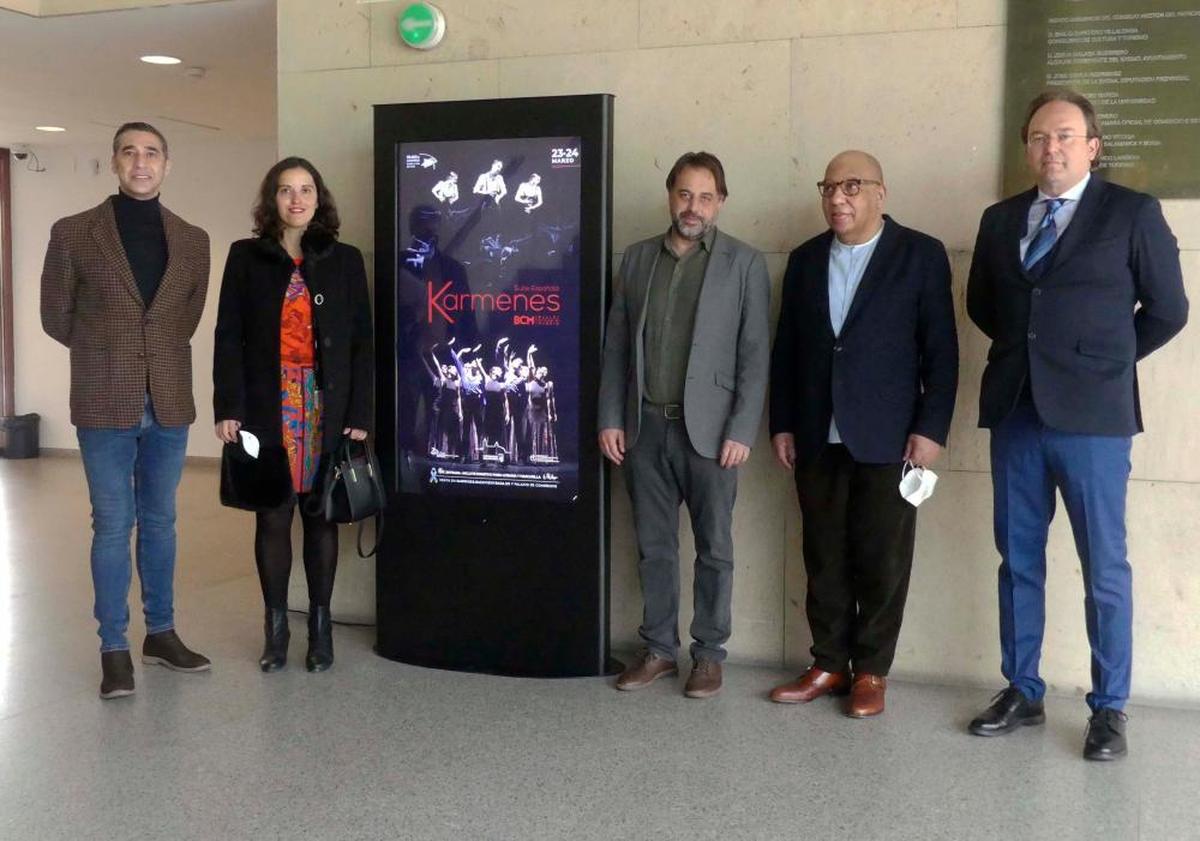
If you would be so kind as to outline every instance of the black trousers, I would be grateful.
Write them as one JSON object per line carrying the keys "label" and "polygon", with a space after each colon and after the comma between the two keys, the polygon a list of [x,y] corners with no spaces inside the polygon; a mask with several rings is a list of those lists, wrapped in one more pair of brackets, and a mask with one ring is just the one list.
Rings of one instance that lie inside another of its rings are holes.
{"label": "black trousers", "polygon": [[916,509],[899,495],[901,464],[865,464],[854,461],[844,444],[828,444],[813,463],[797,468],[795,476],[802,515],[804,561],[808,579],[806,609],[813,640],[811,651],[816,668],[839,673],[853,667],[854,672],[887,675],[892,664],[906,600],[914,549]]}

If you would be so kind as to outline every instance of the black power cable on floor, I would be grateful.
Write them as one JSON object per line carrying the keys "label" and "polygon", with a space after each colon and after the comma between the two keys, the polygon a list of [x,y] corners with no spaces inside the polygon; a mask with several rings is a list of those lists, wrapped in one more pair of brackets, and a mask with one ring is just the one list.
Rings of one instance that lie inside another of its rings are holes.
{"label": "black power cable on floor", "polygon": [[[337,625],[345,627],[371,628],[376,627],[376,623],[360,623],[331,620],[333,625]],[[307,611],[289,608],[288,612],[307,617],[309,615]]]}

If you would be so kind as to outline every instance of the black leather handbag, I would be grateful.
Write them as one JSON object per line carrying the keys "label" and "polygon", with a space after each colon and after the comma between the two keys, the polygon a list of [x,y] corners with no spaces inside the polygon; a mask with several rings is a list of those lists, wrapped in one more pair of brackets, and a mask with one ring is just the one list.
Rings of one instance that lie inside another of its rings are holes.
{"label": "black leather handbag", "polygon": [[220,501],[222,505],[249,511],[268,511],[279,507],[290,500],[294,493],[286,451],[282,445],[262,445],[256,459],[248,454],[240,441],[224,444],[221,457]]}
{"label": "black leather handbag", "polygon": [[[386,506],[386,497],[378,462],[372,449],[366,441],[355,441],[344,435],[337,448],[324,462],[320,494],[314,494],[308,501],[320,504],[319,512],[330,522],[359,524],[357,546],[359,556],[365,558],[373,556],[377,551],[384,527],[384,510]],[[375,518],[376,533],[375,544],[369,553],[363,551],[363,535],[366,519]]]}

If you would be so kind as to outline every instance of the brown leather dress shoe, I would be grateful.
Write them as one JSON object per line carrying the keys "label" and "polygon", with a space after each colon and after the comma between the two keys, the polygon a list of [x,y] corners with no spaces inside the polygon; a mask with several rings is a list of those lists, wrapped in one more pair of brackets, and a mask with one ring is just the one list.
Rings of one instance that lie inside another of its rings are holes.
{"label": "brown leather dress shoe", "polygon": [[689,698],[698,699],[708,698],[718,694],[722,686],[722,667],[720,662],[714,660],[702,658],[694,662],[693,667],[685,686],[684,695]]}
{"label": "brown leather dress shoe", "polygon": [[648,651],[639,656],[639,659],[632,664],[618,677],[615,685],[618,690],[630,691],[640,689],[649,685],[660,677],[678,675],[676,662],[662,657],[652,652]]}
{"label": "brown leather dress shoe", "polygon": [[802,675],[794,681],[775,687],[770,694],[770,700],[777,703],[806,703],[827,694],[845,695],[850,689],[850,678],[847,672],[831,673],[812,666]]}
{"label": "brown leather dress shoe", "polygon": [[887,681],[886,677],[864,673],[854,675],[847,712],[848,716],[858,718],[866,718],[879,715],[885,710],[885,696]]}

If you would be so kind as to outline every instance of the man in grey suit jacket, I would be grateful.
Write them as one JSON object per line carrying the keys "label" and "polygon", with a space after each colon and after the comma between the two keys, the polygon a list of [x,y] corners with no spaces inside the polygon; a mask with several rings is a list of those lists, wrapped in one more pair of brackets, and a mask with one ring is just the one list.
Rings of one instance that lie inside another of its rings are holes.
{"label": "man in grey suit jacket", "polygon": [[733,559],[731,527],[738,466],[746,461],[759,426],[769,371],[769,281],[763,256],[753,248],[716,229],[715,222],[728,194],[721,162],[708,152],[680,156],[666,179],[671,229],[627,248],[615,283],[605,345],[599,404],[600,448],[609,461],[626,466],[639,552],[639,573],[644,599],[643,623],[638,631],[646,650],[617,680],[617,689],[634,690],[677,672],[679,581],[678,530],[680,501],[688,505],[696,544],[692,657],[693,668],[684,692],[690,698],[707,698],[720,691],[724,645],[730,636]]}

